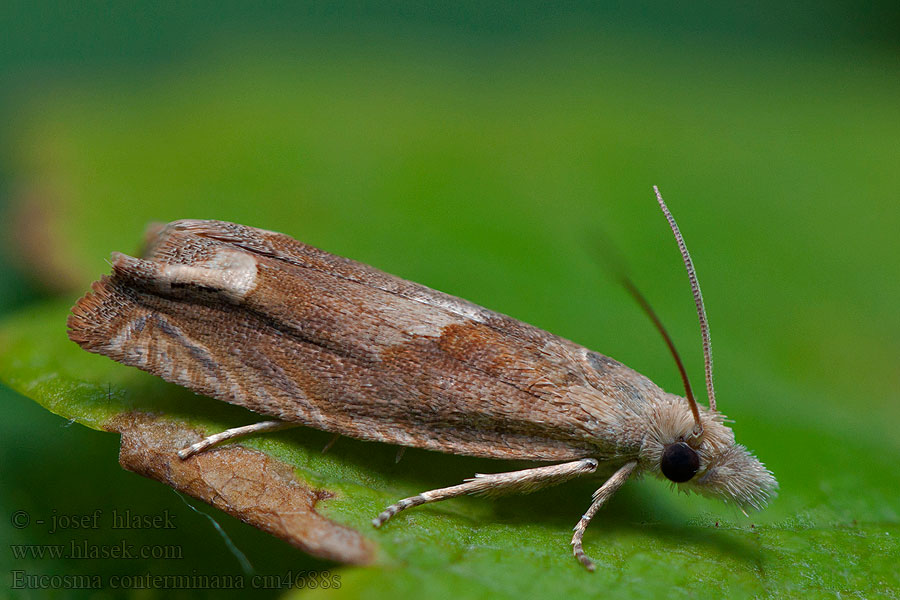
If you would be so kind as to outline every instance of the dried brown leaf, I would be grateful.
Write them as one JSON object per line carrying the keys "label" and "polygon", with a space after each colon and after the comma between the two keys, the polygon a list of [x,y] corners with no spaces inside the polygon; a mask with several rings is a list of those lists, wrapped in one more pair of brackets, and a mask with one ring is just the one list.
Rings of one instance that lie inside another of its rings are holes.
{"label": "dried brown leaf", "polygon": [[329,491],[313,489],[294,477],[291,467],[261,452],[232,444],[209,450],[182,461],[176,451],[197,441],[203,436],[193,428],[144,413],[126,413],[115,418],[107,428],[121,433],[120,463],[123,468],[166,484],[176,490],[201,500],[251,525],[269,533],[314,556],[345,563],[366,564],[373,562],[375,553],[374,544],[354,530],[338,524],[318,514],[315,509],[316,503],[333,495]]}

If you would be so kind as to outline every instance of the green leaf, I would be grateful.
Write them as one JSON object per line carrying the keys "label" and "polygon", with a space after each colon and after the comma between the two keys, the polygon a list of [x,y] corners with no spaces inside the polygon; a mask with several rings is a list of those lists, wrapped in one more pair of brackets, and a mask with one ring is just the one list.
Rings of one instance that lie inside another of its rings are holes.
{"label": "green leaf", "polygon": [[[522,498],[461,498],[405,512],[377,532],[368,523],[386,505],[416,492],[457,483],[476,472],[510,470],[511,464],[409,450],[398,464],[392,447],[343,439],[323,455],[329,435],[304,428],[253,438],[245,444],[290,465],[299,481],[335,494],[316,503],[317,512],[362,534],[377,550],[374,565],[335,570],[343,597],[496,596],[651,597],[869,597],[897,595],[900,519],[895,357],[897,282],[869,257],[894,239],[891,186],[866,170],[900,134],[892,101],[860,117],[855,103],[825,95],[814,64],[807,79],[769,80],[769,70],[749,64],[733,87],[778,86],[779,111],[736,100],[731,87],[709,84],[729,76],[714,59],[690,62],[696,95],[677,87],[662,106],[644,82],[670,83],[679,65],[657,65],[645,54],[610,66],[602,78],[573,69],[548,86],[541,75],[558,63],[536,51],[529,68],[486,63],[478,73],[495,83],[489,89],[468,87],[469,67],[450,61],[431,74],[338,55],[312,63],[235,61],[222,69],[202,68],[188,82],[164,73],[156,83],[107,82],[52,95],[63,100],[36,105],[22,136],[21,180],[55,183],[42,220],[55,243],[54,255],[85,291],[112,250],[135,252],[146,221],[191,217],[224,219],[284,231],[299,239],[511,314],[622,360],[676,392],[679,382],[662,345],[619,291],[594,279],[587,223],[606,223],[631,256],[638,279],[686,349],[697,336],[678,256],[655,209],[649,186],[659,182],[695,256],[712,318],[721,408],[735,420],[736,433],[778,476],[782,493],[766,511],[747,518],[713,501],[673,494],[661,481],[630,481],[596,517],[585,540],[599,567],[589,575],[570,557],[571,530],[600,482],[579,481]],[[188,392],[80,349],[64,336],[70,300],[29,306],[0,324],[0,381],[65,418],[98,430],[135,411],[208,432],[257,421],[259,416]],[[274,558],[260,570],[330,567],[281,544],[260,543]],[[886,214],[882,222],[854,223],[841,211],[816,210],[851,196],[867,199],[864,214]],[[184,528],[176,535],[221,545],[212,529]],[[873,69],[853,76],[892,99]],[[807,113],[811,98],[827,105],[828,125]],[[302,594],[336,594],[311,575]],[[837,261],[831,242],[833,230],[847,238]],[[695,347],[685,358],[692,373],[702,370]],[[775,145],[761,130],[791,131]],[[719,134],[727,126],[735,146],[723,149]],[[185,570],[172,561],[153,564],[162,572]],[[857,118],[852,132],[830,124]],[[768,175],[745,182],[738,174],[759,171]],[[150,493],[133,477],[122,485]],[[244,535],[214,511],[233,535]]]}
{"label": "green leaf", "polygon": [[[690,503],[677,502],[663,486],[648,482],[630,483],[597,518],[588,535],[588,550],[598,563],[598,572],[590,576],[572,559],[568,549],[571,526],[589,502],[592,486],[583,481],[523,498],[461,498],[401,514],[377,533],[368,522],[386,505],[405,495],[458,481],[472,473],[503,469],[508,465],[411,450],[395,465],[393,448],[343,439],[326,455],[320,452],[328,436],[305,429],[259,437],[245,443],[293,466],[299,479],[337,494],[316,507],[328,517],[360,531],[384,550],[378,566],[340,572],[341,593],[353,597],[377,587],[387,596],[403,597],[421,589],[438,592],[465,587],[473,597],[487,592],[507,598],[537,591],[592,595],[598,586],[622,592],[639,589],[649,594],[670,594],[677,589],[686,596],[721,589],[750,596],[848,589],[870,594],[886,591],[896,572],[886,557],[879,568],[878,557],[897,556],[897,525],[850,516],[876,515],[879,493],[885,506],[893,490],[869,485],[865,498],[849,499],[825,495],[792,517],[777,507],[749,521],[732,511],[694,497]],[[60,335],[68,307],[68,302],[32,308],[5,322],[0,330],[0,377],[18,391],[32,397],[57,414],[101,430],[117,414],[133,411],[159,413],[211,432],[257,419],[252,414],[191,394],[138,371],[86,353]],[[836,454],[858,452],[849,439],[829,439],[818,452],[825,463],[840,467]],[[803,492],[789,472],[781,471],[787,490]],[[869,561],[866,573],[849,568],[863,559]],[[887,473],[896,468],[887,459],[881,466]],[[796,439],[802,433],[785,428],[782,432]]]}

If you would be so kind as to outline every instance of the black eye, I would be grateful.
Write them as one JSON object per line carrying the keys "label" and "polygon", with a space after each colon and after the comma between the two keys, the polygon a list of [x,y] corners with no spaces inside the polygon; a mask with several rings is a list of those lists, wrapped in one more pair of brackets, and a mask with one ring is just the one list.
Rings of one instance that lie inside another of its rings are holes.
{"label": "black eye", "polygon": [[669,480],[679,483],[688,481],[695,475],[699,468],[699,457],[696,451],[684,442],[678,442],[666,446],[661,461],[661,468],[662,472]]}

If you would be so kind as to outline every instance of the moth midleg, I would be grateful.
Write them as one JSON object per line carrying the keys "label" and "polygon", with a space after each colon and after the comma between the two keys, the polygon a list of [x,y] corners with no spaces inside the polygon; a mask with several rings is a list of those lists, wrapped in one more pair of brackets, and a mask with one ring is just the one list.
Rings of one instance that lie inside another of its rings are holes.
{"label": "moth midleg", "polygon": [[200,441],[177,452],[177,455],[183,460],[205,450],[214,445],[222,442],[257,433],[266,432],[270,432],[299,426],[298,424],[277,420],[271,420],[226,430],[209,436]]}
{"label": "moth midleg", "polygon": [[492,474],[478,474],[459,485],[427,491],[415,496],[404,499],[388,507],[371,522],[378,528],[402,510],[427,503],[439,501],[462,495],[484,493],[488,494],[511,493],[529,493],[544,487],[554,485],[585,474],[593,473],[598,468],[598,461],[592,457],[571,462],[516,471]]}
{"label": "moth midleg", "polygon": [[595,563],[583,552],[582,541],[587,526],[592,518],[607,500],[622,486],[632,473],[637,465],[637,462],[629,462],[617,471],[598,489],[593,493],[593,500],[588,510],[581,518],[574,529],[574,534],[571,542],[575,558],[586,568],[590,571],[595,570]]}

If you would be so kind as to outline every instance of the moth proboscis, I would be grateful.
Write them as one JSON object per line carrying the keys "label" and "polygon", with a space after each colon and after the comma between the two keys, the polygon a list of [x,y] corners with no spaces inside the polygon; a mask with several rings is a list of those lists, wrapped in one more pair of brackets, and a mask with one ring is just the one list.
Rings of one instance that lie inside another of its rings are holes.
{"label": "moth proboscis", "polygon": [[675,235],[691,281],[703,335],[709,408],[698,406],[675,347],[647,303],[627,279],[625,283],[657,325],[675,357],[685,384],[685,397],[667,393],[644,376],[610,358],[508,316],[307,245],[282,234],[222,221],[182,220],[151,228],[143,258],[113,253],[111,275],[102,277],[73,309],[68,321],[69,337],[85,349],[144,370],[192,390],[276,419],[216,434],[178,453],[184,459],[218,442],[256,432],[300,424],[352,438],[480,457],[534,461],[551,464],[512,472],[478,475],[459,485],[428,491],[392,504],[372,521],[377,528],[403,509],[470,493],[528,492],[595,472],[603,462],[615,472],[595,493],[587,511],[577,523],[572,540],[574,556],[590,571],[595,567],[581,546],[586,526],[599,509],[630,477],[646,474],[667,478],[680,488],[725,499],[742,507],[761,508],[778,487],[773,475],[736,440],[715,404],[707,320],[690,255],[657,187],[653,189]]}

